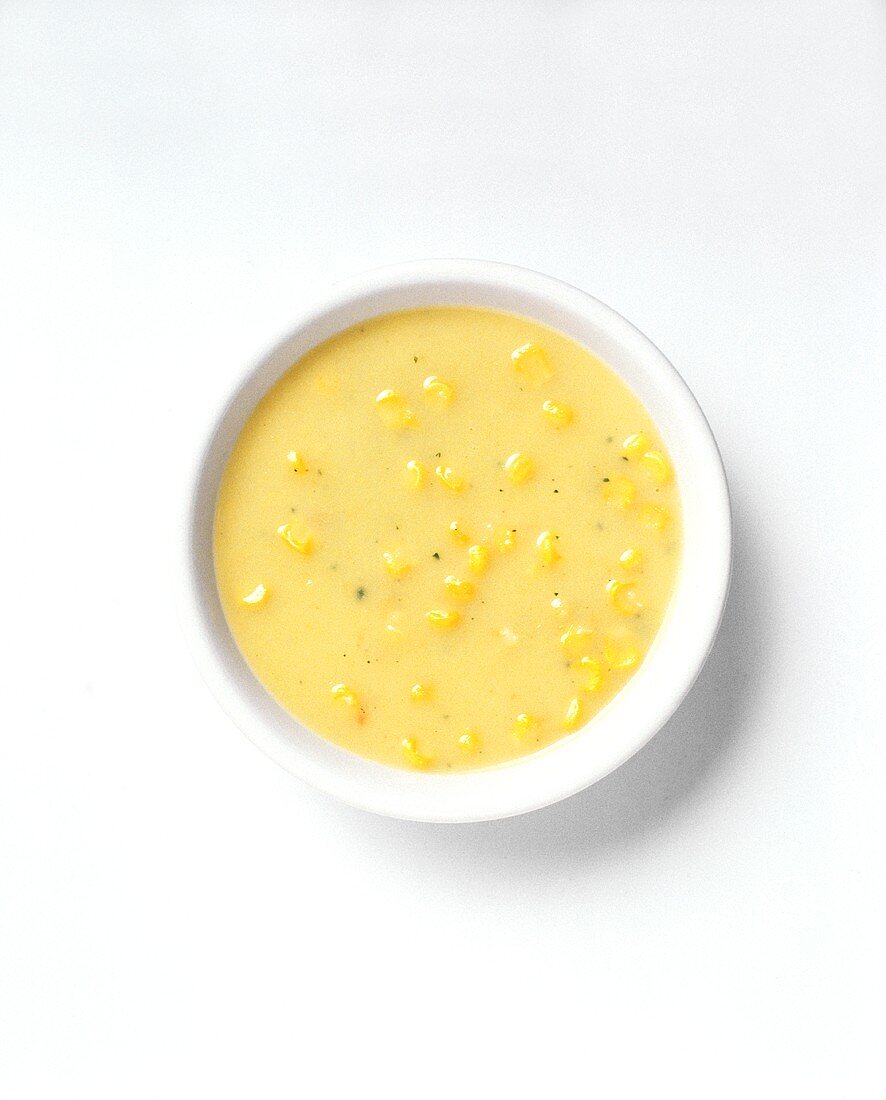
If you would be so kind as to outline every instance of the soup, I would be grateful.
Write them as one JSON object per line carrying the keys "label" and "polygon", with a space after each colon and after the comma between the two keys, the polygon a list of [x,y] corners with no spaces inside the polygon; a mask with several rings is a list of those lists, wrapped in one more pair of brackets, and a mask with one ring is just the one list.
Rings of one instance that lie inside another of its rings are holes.
{"label": "soup", "polygon": [[220,483],[214,529],[214,560],[219,593],[230,630],[246,662],[271,695],[307,728],[346,749],[390,766],[442,773],[501,764],[536,751],[583,727],[639,670],[667,611],[680,561],[680,499],[670,459],[651,419],[633,391],[589,350],[557,331],[516,315],[466,307],[435,307],[382,315],[342,332],[297,361],[262,398],[236,442]]}

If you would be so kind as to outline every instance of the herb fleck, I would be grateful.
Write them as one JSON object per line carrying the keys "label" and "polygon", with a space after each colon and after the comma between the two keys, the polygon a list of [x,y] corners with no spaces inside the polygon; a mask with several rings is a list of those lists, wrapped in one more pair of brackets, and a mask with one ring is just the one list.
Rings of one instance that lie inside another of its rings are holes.
{"label": "herb fleck", "polygon": [[607,477],[605,477],[601,480],[605,483],[609,483],[610,479]]}
{"label": "herb fleck", "polygon": [[365,587],[361,586],[356,589],[356,599],[360,600],[364,599],[366,594]]}
{"label": "herb fleck", "polygon": [[440,556],[439,552],[434,552],[432,556],[437,560],[439,561],[440,560]]}

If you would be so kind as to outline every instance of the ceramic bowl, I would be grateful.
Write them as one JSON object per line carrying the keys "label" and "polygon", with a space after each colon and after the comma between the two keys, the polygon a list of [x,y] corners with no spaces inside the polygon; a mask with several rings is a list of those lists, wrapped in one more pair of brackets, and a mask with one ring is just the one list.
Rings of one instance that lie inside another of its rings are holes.
{"label": "ceramic bowl", "polygon": [[[201,449],[190,479],[183,534],[183,623],[199,667],[213,692],[235,723],[259,747],[295,776],[355,806],[393,817],[438,822],[460,822],[501,818],[549,805],[598,781],[638,751],[668,720],[694,682],[713,643],[724,609],[731,568],[731,516],[724,469],[711,430],[691,391],[664,355],[621,315],[579,289],[534,271],[484,261],[432,260],[381,268],[338,284],[299,317],[282,339],[248,366],[235,390],[224,400]],[[246,665],[227,627],[217,591],[212,552],[213,517],[220,478],[237,437],[260,398],[276,380],[309,350],[346,328],[375,315],[398,310],[439,305],[465,305],[512,312],[552,326],[590,349],[624,379],[648,409],[672,458],[682,500],[683,554],[676,589],[658,636],[639,670],[619,693],[579,731],[534,754],[497,767],[456,774],[419,773],[396,769],[354,755],[305,729],[272,698]]]}

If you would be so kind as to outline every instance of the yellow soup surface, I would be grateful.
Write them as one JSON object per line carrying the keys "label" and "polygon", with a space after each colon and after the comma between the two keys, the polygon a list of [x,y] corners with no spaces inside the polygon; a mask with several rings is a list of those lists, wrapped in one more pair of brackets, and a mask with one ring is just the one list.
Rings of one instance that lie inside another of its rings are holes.
{"label": "yellow soup surface", "polygon": [[680,501],[669,457],[648,413],[633,392],[593,354],[563,334],[517,315],[464,307],[436,307],[379,316],[337,335],[298,361],[266,394],[242,430],[222,478],[215,517],[214,554],[219,593],[231,632],[255,675],[280,704],[316,733],[365,757],[406,769],[459,770],[495,765],[531,753],[583,726],[637,671],[661,624],[675,584],[680,557]]}

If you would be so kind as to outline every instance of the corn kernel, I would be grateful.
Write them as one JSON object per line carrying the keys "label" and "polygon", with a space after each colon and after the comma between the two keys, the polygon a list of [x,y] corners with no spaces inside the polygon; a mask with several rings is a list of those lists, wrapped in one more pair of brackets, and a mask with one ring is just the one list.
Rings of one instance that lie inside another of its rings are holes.
{"label": "corn kernel", "polygon": [[464,530],[461,524],[456,521],[454,521],[449,524],[449,532],[454,541],[462,544],[466,544],[470,542],[470,537]]}
{"label": "corn kernel", "polygon": [[643,610],[643,606],[632,583],[615,580],[610,580],[606,586],[606,591],[610,601],[615,610],[624,615],[637,615]]}
{"label": "corn kernel", "polygon": [[640,460],[643,467],[649,473],[653,480],[659,484],[663,484],[667,482],[671,475],[671,469],[669,463],[661,453],[657,451],[647,451],[642,456]]}
{"label": "corn kernel", "polygon": [[466,754],[472,754],[478,751],[480,746],[480,739],[478,734],[474,730],[468,729],[456,740],[461,751]]}
{"label": "corn kernel", "polygon": [[448,404],[453,400],[455,393],[453,385],[446,381],[435,376],[428,376],[423,383],[423,389],[426,396],[430,398],[435,399],[444,404]]}
{"label": "corn kernel", "polygon": [[359,708],[359,701],[355,692],[347,685],[343,683],[331,684],[331,693],[334,698],[350,708]]}
{"label": "corn kernel", "polygon": [[433,690],[430,685],[421,683],[415,683],[410,690],[410,696],[414,702],[424,702],[430,699],[433,694]]}
{"label": "corn kernel", "polygon": [[418,751],[415,739],[411,738],[404,738],[401,742],[401,752],[409,764],[416,769],[423,770],[427,769],[432,763],[432,758],[422,754]]}
{"label": "corn kernel", "polygon": [[558,536],[550,531],[544,531],[536,538],[536,546],[539,558],[544,565],[552,565],[560,556],[556,543]]}
{"label": "corn kernel", "polygon": [[545,400],[542,405],[542,411],[546,419],[555,427],[560,428],[566,426],[573,421],[574,414],[572,408],[568,405],[550,400]]}
{"label": "corn kernel", "polygon": [[624,510],[628,508],[634,500],[636,493],[636,488],[633,482],[622,476],[604,479],[603,486],[603,500]]}
{"label": "corn kernel", "polygon": [[623,445],[623,449],[625,453],[631,456],[640,454],[648,448],[650,442],[646,434],[642,432],[638,432],[628,436],[624,441]]}
{"label": "corn kernel", "polygon": [[607,637],[604,646],[604,657],[610,669],[621,670],[631,668],[640,661],[640,652],[638,646],[631,637],[624,635]]}
{"label": "corn kernel", "polygon": [[489,557],[489,553],[486,547],[482,545],[474,545],[469,548],[468,553],[469,568],[476,573],[481,573],[487,568]]}
{"label": "corn kernel", "polygon": [[425,616],[428,622],[433,626],[443,629],[447,629],[457,626],[461,619],[461,614],[455,610],[445,611],[447,610],[434,609],[428,611]]}
{"label": "corn kernel", "polygon": [[525,713],[520,713],[516,718],[514,728],[514,736],[519,740],[524,740],[532,734],[536,729],[538,725],[538,719],[532,715]]}
{"label": "corn kernel", "polygon": [[522,484],[531,478],[534,472],[534,464],[528,456],[520,453],[514,453],[507,458],[504,464],[505,471],[510,479],[514,484]]}
{"label": "corn kernel", "polygon": [[619,557],[619,561],[625,569],[631,570],[641,567],[643,560],[643,552],[638,548],[632,547],[625,550]]}
{"label": "corn kernel", "polygon": [[554,373],[544,349],[532,343],[528,343],[516,349],[511,353],[512,366],[519,375],[532,386],[537,387],[550,380]]}
{"label": "corn kernel", "polygon": [[408,481],[411,486],[416,489],[422,488],[426,484],[427,472],[423,464],[416,460],[409,460],[405,466]]}
{"label": "corn kernel", "polygon": [[444,585],[449,596],[457,600],[464,601],[469,601],[475,596],[475,586],[469,581],[463,580],[451,575],[444,578]]}
{"label": "corn kernel", "polygon": [[590,656],[583,656],[580,660],[580,665],[585,677],[583,685],[584,690],[591,692],[597,691],[602,685],[604,677],[602,667],[600,663],[597,659]]}
{"label": "corn kernel", "polygon": [[306,468],[304,457],[298,452],[294,450],[290,450],[287,455],[287,461],[292,467],[295,472],[304,472]]}
{"label": "corn kernel", "polygon": [[668,511],[664,507],[654,504],[644,504],[639,510],[639,516],[641,523],[648,527],[658,530],[664,529],[670,518]]}
{"label": "corn kernel", "polygon": [[580,625],[571,625],[560,637],[560,643],[569,658],[572,659],[586,653],[594,647],[596,635],[593,629]]}
{"label": "corn kernel", "polygon": [[250,593],[242,598],[242,602],[248,605],[257,605],[265,601],[268,594],[265,584],[259,583]]}
{"label": "corn kernel", "polygon": [[459,492],[465,488],[465,480],[450,467],[442,465],[438,465],[435,470],[436,475],[445,486],[452,491]]}
{"label": "corn kernel", "polygon": [[295,530],[291,524],[283,524],[276,529],[278,534],[291,548],[304,555],[312,554],[314,547],[313,535],[305,529]]}
{"label": "corn kernel", "polygon": [[387,428],[400,429],[418,426],[417,419],[402,395],[391,389],[387,389],[380,392],[375,399],[377,410],[382,421]]}
{"label": "corn kernel", "polygon": [[396,641],[402,641],[404,634],[404,614],[400,611],[393,611],[389,616],[385,626],[386,634],[389,639]]}
{"label": "corn kernel", "polygon": [[562,720],[563,727],[567,729],[575,729],[580,723],[582,715],[582,707],[581,700],[576,697],[569,701]]}
{"label": "corn kernel", "polygon": [[412,569],[412,563],[399,551],[390,552],[386,550],[382,555],[385,566],[390,575],[396,578],[404,577]]}
{"label": "corn kernel", "polygon": [[508,552],[516,547],[517,541],[517,533],[516,529],[507,529],[498,537],[497,544],[501,551]]}

